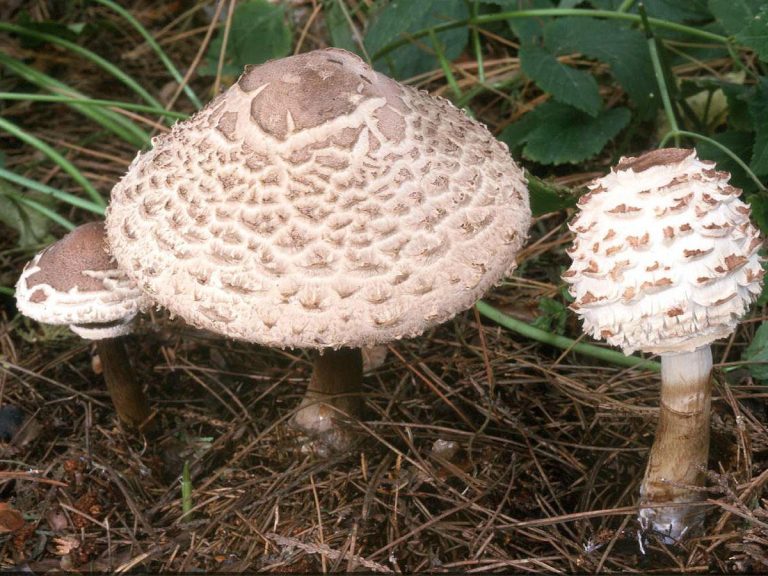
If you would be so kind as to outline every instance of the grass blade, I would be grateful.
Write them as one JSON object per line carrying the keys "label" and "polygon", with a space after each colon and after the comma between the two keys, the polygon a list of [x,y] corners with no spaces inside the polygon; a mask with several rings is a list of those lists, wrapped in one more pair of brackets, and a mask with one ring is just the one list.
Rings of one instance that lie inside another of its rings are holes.
{"label": "grass blade", "polygon": [[666,81],[664,69],[662,65],[655,37],[650,26],[645,8],[641,3],[639,9],[648,45],[650,56],[663,105],[666,116],[672,131],[674,134],[675,144],[678,148],[680,144],[679,140],[677,118],[672,103]]}
{"label": "grass blade", "polygon": [[182,518],[189,520],[188,516],[192,509],[192,486],[189,462],[185,460],[183,467],[181,483],[182,503]]}
{"label": "grass blade", "polygon": [[99,108],[115,108],[161,115],[178,120],[182,120],[186,119],[190,116],[184,113],[155,108],[151,106],[131,103],[115,100],[94,99],[85,97],[75,97],[55,95],[44,95],[29,93],[22,93],[0,92],[0,100],[9,100],[32,101],[64,103],[71,103],[80,106],[89,106]]}
{"label": "grass blade", "polygon": [[0,168],[0,178],[16,184],[53,197],[72,206],[86,210],[104,216],[104,207],[95,203],[46,185],[25,177],[3,168]]}
{"label": "grass blade", "polygon": [[39,40],[52,43],[68,49],[82,57],[89,60],[120,81],[132,90],[147,102],[152,105],[158,108],[162,108],[161,103],[157,100],[137,82],[118,67],[97,54],[77,44],[50,34],[43,33],[10,23],[0,22],[0,31],[8,32],[22,35]]}
{"label": "grass blade", "polygon": [[192,88],[188,83],[184,84],[182,75],[155,39],[138,20],[137,20],[126,10],[111,0],[94,0],[97,2],[112,9],[120,15],[136,29],[158,56],[173,78],[181,85],[183,84],[183,89],[185,93],[195,106],[199,109],[202,107],[202,103]]}
{"label": "grass blade", "polygon": [[[86,108],[73,103],[72,108],[94,121],[123,140],[138,148],[142,148],[148,146],[150,142],[149,134],[144,131],[134,123],[120,114],[107,109],[101,110],[92,107]],[[62,93],[75,98],[86,98],[83,94],[43,73],[0,52],[0,63],[13,72],[29,82],[45,90],[56,93]]]}
{"label": "grass blade", "polygon": [[439,61],[447,82],[451,88],[455,98],[459,100],[462,96],[462,92],[451,69],[451,63],[446,57],[442,48],[442,46],[434,31],[431,31],[429,35],[435,54]]}
{"label": "grass blade", "polygon": [[57,164],[77,182],[91,197],[96,204],[105,207],[106,203],[100,194],[83,174],[68,160],[52,147],[45,142],[30,134],[4,118],[0,118],[0,129],[5,131],[37,149]]}

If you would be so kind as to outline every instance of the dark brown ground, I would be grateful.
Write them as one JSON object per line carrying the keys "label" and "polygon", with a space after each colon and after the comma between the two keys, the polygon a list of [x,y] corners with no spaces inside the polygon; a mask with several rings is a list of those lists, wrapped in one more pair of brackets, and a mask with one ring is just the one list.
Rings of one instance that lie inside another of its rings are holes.
{"label": "dark brown ground", "polygon": [[[590,572],[611,571],[768,572],[768,391],[737,370],[715,385],[709,504],[706,533],[679,546],[664,546],[650,537],[642,554],[635,521],[637,493],[657,416],[658,376],[599,363],[518,337],[469,311],[422,337],[392,345],[386,364],[365,378],[367,420],[358,427],[364,442],[351,455],[321,459],[303,455],[285,422],[298,405],[311,367],[309,355],[228,342],[160,317],[143,319],[128,348],[155,409],[155,432],[144,437],[124,430],[116,422],[90,346],[63,329],[46,328],[16,316],[12,299],[6,297],[0,324],[0,405],[21,408],[27,421],[11,442],[0,444],[0,518],[0,568],[183,571],[403,571]],[[32,132],[69,151],[69,156],[106,194],[136,152],[129,145],[106,138],[88,144],[93,127],[62,105],[9,103],[3,113]],[[494,290],[487,299],[509,314],[531,321],[541,296],[556,297],[566,242],[565,213],[539,219],[515,280]],[[0,48],[95,96],[131,99],[65,51],[24,48],[16,39],[1,37]],[[138,78],[156,95],[174,92],[165,71],[130,32],[117,38],[106,30],[87,45]],[[6,168],[77,193],[72,183],[11,137],[0,135]],[[158,35],[175,62],[191,62],[206,30],[194,21]],[[0,228],[0,281],[11,286],[31,252],[19,253],[14,232]],[[132,13],[157,32],[182,11],[171,1],[167,13],[150,8],[150,2],[130,2]],[[763,312],[757,310],[731,342],[715,347],[715,360],[737,360]],[[185,460],[191,468],[192,512],[182,519],[181,476]],[[496,129],[511,118],[500,118],[492,98],[475,110]],[[31,2],[33,18],[64,18],[52,2]],[[69,18],[95,22],[117,18],[104,9],[92,7]],[[303,49],[324,44],[320,17],[309,26]],[[579,185],[608,165],[609,157],[568,180]],[[505,73],[517,63],[501,53],[489,72]],[[296,18],[304,23],[312,12],[312,2],[295,2]],[[210,78],[194,84],[207,99]],[[89,216],[73,210],[65,214],[78,223]],[[436,74],[431,89],[444,91],[444,80]],[[566,333],[580,333],[571,316]],[[2,89],[18,88],[9,76]],[[190,110],[182,97],[176,109]]]}

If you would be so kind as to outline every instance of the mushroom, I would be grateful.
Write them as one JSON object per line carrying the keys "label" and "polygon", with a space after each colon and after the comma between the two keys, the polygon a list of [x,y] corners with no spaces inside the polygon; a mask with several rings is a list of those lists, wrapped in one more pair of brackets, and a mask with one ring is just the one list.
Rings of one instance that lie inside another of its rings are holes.
{"label": "mushroom", "polygon": [[105,382],[118,415],[124,423],[137,427],[149,417],[147,400],[130,367],[122,337],[131,332],[133,319],[145,303],[145,298],[132,280],[119,270],[107,251],[104,224],[100,222],[92,222],[78,227],[55,243],[36,255],[25,267],[16,286],[17,307],[21,313],[39,322],[55,325],[66,325],[82,338],[95,341],[98,354],[102,364]]}
{"label": "mushroom", "polygon": [[328,444],[344,446],[336,416],[360,417],[362,348],[417,335],[472,305],[479,296],[515,266],[515,256],[526,237],[531,216],[525,179],[505,148],[486,129],[445,100],[401,84],[371,69],[359,57],[337,48],[311,52],[247,68],[237,82],[196,115],[154,140],[152,150],[138,155],[121,181],[114,187],[107,216],[107,233],[112,251],[120,265],[152,299],[191,324],[236,339],[272,346],[319,349],[309,390],[294,419],[308,434],[331,437]]}
{"label": "mushroom", "polygon": [[564,275],[575,301],[572,307],[582,319],[585,332],[623,349],[626,355],[638,350],[662,356],[660,418],[642,486],[639,519],[643,530],[652,529],[674,542],[703,523],[703,511],[696,488],[704,485],[708,454],[712,359],[710,342],[729,336],[760,290],[763,271],[758,251],[762,244],[757,230],[750,222],[750,208],[738,198],[742,191],[728,184],[730,174],[716,170],[713,163],[699,160],[692,149],[659,149],[635,158],[623,158],[611,173],[595,181],[579,203],[580,212],[570,225],[576,236],[570,255],[574,262]]}

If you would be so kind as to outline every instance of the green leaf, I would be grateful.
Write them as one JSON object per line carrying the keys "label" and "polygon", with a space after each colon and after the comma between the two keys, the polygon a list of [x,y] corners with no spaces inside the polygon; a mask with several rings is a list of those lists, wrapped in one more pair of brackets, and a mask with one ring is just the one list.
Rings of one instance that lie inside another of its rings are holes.
{"label": "green leaf", "polygon": [[736,36],[736,40],[745,45],[755,50],[759,58],[763,61],[768,61],[768,5],[763,5],[761,9],[755,14],[752,17],[746,26]]}
{"label": "green leaf", "polygon": [[536,45],[522,45],[519,52],[522,71],[543,90],[551,94],[556,100],[568,104],[585,112],[591,116],[596,116],[600,109],[602,104],[597,83],[592,75],[585,71],[579,70],[561,63],[546,49]]}
{"label": "green leaf", "polygon": [[537,118],[534,112],[526,113],[522,118],[505,128],[499,135],[500,140],[507,144],[510,150],[514,152],[520,148],[527,140],[531,132],[537,128]]}
{"label": "green leaf", "polygon": [[748,369],[753,377],[759,380],[768,380],[768,323],[763,322],[756,332],[752,341],[742,355],[742,359],[749,362],[764,362],[767,364],[752,364],[748,365]]}
{"label": "green leaf", "polygon": [[537,178],[528,174],[528,184],[531,210],[534,217],[549,213],[562,210],[566,208],[574,206],[578,200],[578,196],[568,189],[549,183],[545,183]]}
{"label": "green leaf", "polygon": [[344,12],[344,7],[340,4],[346,0],[326,0],[323,5],[323,10],[327,27],[334,47],[341,48],[353,52],[359,52],[359,46],[355,40],[353,32],[349,22]]}
{"label": "green leaf", "polygon": [[714,16],[721,24],[728,34],[735,35],[745,28],[754,15],[755,15],[765,0],[709,0],[708,5],[711,12]]}
{"label": "green leaf", "polygon": [[[631,116],[629,109],[620,107],[602,111],[595,118],[573,107],[553,101],[548,101],[523,117],[525,130],[516,129],[514,123],[499,136],[511,146],[524,141],[523,155],[530,160],[544,164],[559,164],[579,162],[595,155],[628,124]],[[507,142],[505,136],[511,133],[518,142]]]}
{"label": "green leaf", "polygon": [[768,77],[762,77],[756,86],[754,92],[749,99],[748,103],[749,109],[756,135],[750,164],[750,168],[756,175],[761,176],[768,174]]}
{"label": "green leaf", "polygon": [[747,102],[750,95],[750,88],[744,84],[722,83],[721,88],[727,99],[728,107],[728,126],[733,129],[737,130],[748,131],[752,130],[753,125],[751,116],[750,116]]}
{"label": "green leaf", "polygon": [[530,324],[537,328],[558,334],[563,334],[565,331],[568,314],[566,306],[562,303],[556,300],[546,297],[542,297],[539,302],[538,309],[541,314]]}
{"label": "green leaf", "polygon": [[[224,73],[235,74],[240,73],[246,64],[262,64],[268,60],[286,56],[291,52],[292,36],[291,31],[286,22],[285,5],[281,3],[273,4],[265,0],[249,0],[238,5],[232,16],[232,23],[227,42]],[[200,75],[215,75],[223,42],[223,29],[212,42],[207,54],[205,65],[201,67]]]}
{"label": "green leaf", "polygon": [[638,112],[642,118],[649,118],[659,106],[659,99],[656,95],[657,87],[645,37],[641,32],[613,22],[588,18],[561,18],[551,22],[544,27],[544,44],[555,55],[581,53],[588,57],[604,62],[609,65],[612,74],[638,107]]}
{"label": "green leaf", "polygon": [[[464,0],[379,0],[369,25],[364,42],[367,50],[371,57],[392,42],[408,37],[408,33],[454,20],[463,20],[469,17],[468,8]],[[439,67],[439,63],[434,54],[434,50],[427,36],[405,45],[374,61],[374,67],[398,79],[405,79]],[[437,37],[443,48],[443,53],[448,60],[454,60],[463,52],[467,43],[468,31],[466,27],[439,32]]]}

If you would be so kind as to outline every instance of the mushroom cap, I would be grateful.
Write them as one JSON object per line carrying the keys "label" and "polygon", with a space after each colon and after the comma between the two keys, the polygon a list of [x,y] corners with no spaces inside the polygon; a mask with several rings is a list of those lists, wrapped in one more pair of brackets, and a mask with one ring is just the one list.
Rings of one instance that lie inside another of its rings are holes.
{"label": "mushroom cap", "polygon": [[25,315],[45,324],[69,324],[71,330],[84,338],[94,340],[119,336],[131,331],[130,323],[139,310],[146,305],[145,297],[132,280],[116,267],[116,263],[107,252],[104,224],[100,222],[92,222],[78,227],[58,241],[37,254],[25,267],[16,285],[17,308]]}
{"label": "mushroom cap", "polygon": [[303,54],[247,68],[239,81],[197,114],[153,141],[153,149],[136,157],[124,178],[114,187],[106,221],[110,247],[121,267],[157,302],[193,325],[238,339],[281,347],[359,347],[415,335],[472,305],[481,294],[515,266],[515,256],[526,237],[530,216],[526,182],[504,144],[450,103],[401,84],[372,70],[358,56],[336,48]]}
{"label": "mushroom cap", "polygon": [[580,211],[570,226],[577,236],[569,252],[574,262],[564,275],[575,301],[572,307],[583,320],[585,332],[622,348],[627,355],[638,349],[651,353],[666,354],[691,351],[730,334],[750,304],[760,292],[763,271],[758,251],[762,243],[758,230],[750,223],[750,208],[739,199],[740,190],[728,184],[730,174],[715,170],[714,163],[699,160],[694,150],[678,149],[659,149],[636,158],[623,158],[611,173],[595,181],[579,202]]}

